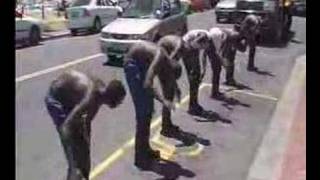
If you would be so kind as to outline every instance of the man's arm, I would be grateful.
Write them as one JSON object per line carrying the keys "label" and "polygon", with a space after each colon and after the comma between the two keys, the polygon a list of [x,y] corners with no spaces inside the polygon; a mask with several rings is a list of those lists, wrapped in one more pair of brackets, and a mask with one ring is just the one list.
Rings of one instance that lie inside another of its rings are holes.
{"label": "man's arm", "polygon": [[[245,52],[246,50],[246,48],[248,44],[248,40],[247,38],[243,38],[239,39],[236,38],[235,41],[235,43],[236,49],[240,51],[241,52]],[[240,35],[236,35],[236,37],[239,36]]]}
{"label": "man's arm", "polygon": [[180,52],[182,48],[183,42],[182,44],[182,40],[183,39],[179,38],[178,37],[177,44],[172,52],[169,57],[171,58],[169,59],[175,59],[178,57],[175,57],[181,53],[182,52]]}
{"label": "man's arm", "polygon": [[158,89],[153,87],[153,81],[156,75],[158,74],[160,62],[161,60],[161,50],[157,50],[156,54],[153,60],[148,69],[145,80],[144,84],[144,88],[148,89],[151,94],[152,94],[154,98],[158,100],[159,102],[164,103],[164,97],[158,91]]}

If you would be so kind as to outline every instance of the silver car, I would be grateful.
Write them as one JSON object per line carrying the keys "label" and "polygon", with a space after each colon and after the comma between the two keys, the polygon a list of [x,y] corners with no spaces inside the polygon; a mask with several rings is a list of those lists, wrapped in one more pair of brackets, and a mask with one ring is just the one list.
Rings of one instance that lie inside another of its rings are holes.
{"label": "silver car", "polygon": [[178,0],[151,0],[147,1],[141,0],[137,0],[132,2],[131,6],[124,13],[122,17],[117,19],[106,26],[102,29],[100,41],[101,45],[101,51],[108,56],[109,61],[122,61],[124,55],[129,49],[131,45],[142,40],[157,41],[161,37],[168,34],[176,34],[183,35],[187,30],[186,4],[182,3]]}
{"label": "silver car", "polygon": [[228,22],[233,21],[235,17],[236,13],[236,0],[222,0],[216,5],[215,10],[216,18],[216,22],[220,23],[223,19],[224,20]]}

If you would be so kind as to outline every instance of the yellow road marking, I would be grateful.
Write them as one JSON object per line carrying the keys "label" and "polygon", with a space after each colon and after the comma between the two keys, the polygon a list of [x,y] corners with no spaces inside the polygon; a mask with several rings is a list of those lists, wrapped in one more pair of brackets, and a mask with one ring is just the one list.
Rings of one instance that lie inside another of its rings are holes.
{"label": "yellow road marking", "polygon": [[[115,151],[108,157],[104,160],[91,171],[90,175],[90,179],[92,180],[98,177],[101,173],[105,171],[116,161],[123,157],[127,151],[129,149],[134,146],[135,138],[133,137],[130,139],[125,143],[120,148]],[[151,125],[151,130],[155,128],[160,125],[162,120],[161,121],[162,116],[160,116],[156,119],[155,119]],[[181,102],[176,104],[176,108],[179,108],[187,102],[188,102],[189,98],[189,95],[186,95],[181,101]],[[200,88],[199,86],[199,91],[208,85],[201,84]]]}

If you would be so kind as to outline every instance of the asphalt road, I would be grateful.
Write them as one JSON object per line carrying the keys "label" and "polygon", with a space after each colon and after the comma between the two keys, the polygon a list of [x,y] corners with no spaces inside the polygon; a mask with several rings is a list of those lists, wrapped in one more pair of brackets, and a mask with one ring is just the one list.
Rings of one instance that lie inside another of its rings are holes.
{"label": "asphalt road", "polygon": [[[230,120],[233,124],[227,124],[219,122],[213,123],[198,123],[186,114],[186,103],[173,115],[174,121],[185,129],[204,137],[211,141],[211,146],[206,147],[199,159],[178,158],[174,159],[197,175],[192,179],[213,179],[236,180],[244,179],[259,143],[267,127],[273,111],[289,76],[294,63],[295,58],[306,53],[306,18],[294,18],[292,30],[295,34],[292,40],[284,47],[258,47],[256,59],[256,63],[261,72],[246,72],[247,53],[238,53],[235,74],[237,80],[250,88],[239,91],[227,91],[227,95],[237,100],[229,103],[209,100],[209,87],[204,87],[201,92],[201,102],[206,108],[214,111],[224,118]],[[64,71],[71,68],[96,75],[106,81],[115,78],[125,81],[121,68],[101,65],[106,59],[104,55],[99,55],[100,51],[98,39],[99,35],[85,35],[87,36],[70,37],[44,42],[39,46],[20,49],[16,50],[16,180],[51,180],[64,179],[66,174],[66,161],[54,126],[44,106],[44,98],[50,81]],[[131,98],[129,94],[120,107],[113,110],[102,108],[99,112],[92,125],[92,168],[93,170],[134,135],[134,113]],[[132,152],[128,151],[123,158],[118,160],[107,168],[101,171],[101,175],[97,179],[154,179],[159,176],[151,173],[147,174],[138,173],[132,166]],[[213,11],[189,16],[189,29],[201,28],[206,29],[216,25]],[[188,89],[185,75],[179,82],[185,96]],[[210,82],[210,69],[205,78],[204,82]],[[155,118],[159,115],[160,107],[157,103]],[[80,62],[70,67],[64,63]],[[217,26],[230,26],[220,24]]]}

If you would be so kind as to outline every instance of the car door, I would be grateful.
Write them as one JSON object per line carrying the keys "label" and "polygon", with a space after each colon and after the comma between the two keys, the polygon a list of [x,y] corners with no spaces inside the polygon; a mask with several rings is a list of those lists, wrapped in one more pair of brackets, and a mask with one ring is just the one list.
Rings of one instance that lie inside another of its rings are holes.
{"label": "car door", "polygon": [[170,7],[169,12],[170,10],[170,15],[163,20],[163,31],[167,34],[176,34],[181,31],[182,31],[186,22],[186,16],[184,12],[181,4],[179,0],[163,0],[170,3]]}
{"label": "car door", "polygon": [[15,34],[15,39],[17,40],[21,40],[27,38],[28,38],[29,34],[30,23],[27,21],[21,16],[17,16],[17,15],[16,13],[15,22],[15,27],[16,25]]}
{"label": "car door", "polygon": [[103,27],[104,26],[108,24],[112,21],[117,18],[118,14],[118,12],[117,5],[113,4],[113,2],[109,0],[102,0],[102,6],[98,7],[100,8],[100,13],[99,13]]}

